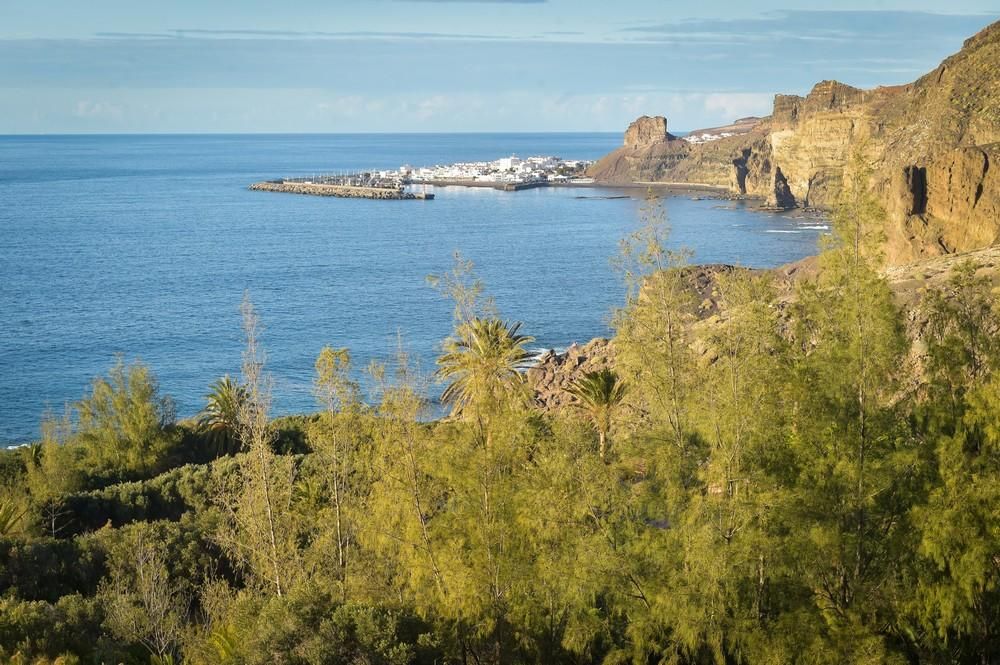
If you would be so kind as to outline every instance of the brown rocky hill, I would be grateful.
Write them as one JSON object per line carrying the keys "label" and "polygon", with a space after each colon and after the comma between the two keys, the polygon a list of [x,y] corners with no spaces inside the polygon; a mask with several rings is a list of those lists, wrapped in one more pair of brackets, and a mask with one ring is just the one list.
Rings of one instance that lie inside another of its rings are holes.
{"label": "brown rocky hill", "polygon": [[764,199],[770,206],[831,208],[837,200],[855,152],[861,150],[875,172],[870,184],[879,194],[887,213],[887,256],[892,263],[992,246],[1000,238],[1000,89],[1000,21],[966,41],[961,51],[943,62],[937,69],[909,85],[862,90],[834,81],[822,81],[807,96],[777,95],[772,115],[752,125],[745,133],[696,144],[667,134],[665,119],[643,117],[629,128],[629,134],[645,138],[630,141],[592,166],[589,174],[598,181],[617,184],[661,182],[709,185]]}

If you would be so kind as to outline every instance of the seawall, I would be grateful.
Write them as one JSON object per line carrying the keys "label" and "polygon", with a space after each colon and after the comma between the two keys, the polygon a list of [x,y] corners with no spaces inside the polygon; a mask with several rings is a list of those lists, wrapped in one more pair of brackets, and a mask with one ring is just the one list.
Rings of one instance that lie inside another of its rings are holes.
{"label": "seawall", "polygon": [[255,191],[266,191],[306,195],[351,198],[357,198],[391,200],[409,200],[429,198],[433,198],[433,195],[425,195],[421,193],[412,193],[397,189],[355,186],[318,184],[314,183],[279,182],[266,182],[253,183],[248,189]]}

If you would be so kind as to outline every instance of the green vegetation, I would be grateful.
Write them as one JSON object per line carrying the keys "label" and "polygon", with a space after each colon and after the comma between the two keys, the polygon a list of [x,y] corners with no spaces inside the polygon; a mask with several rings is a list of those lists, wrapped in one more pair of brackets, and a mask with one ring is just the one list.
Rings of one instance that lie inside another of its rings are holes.
{"label": "green vegetation", "polygon": [[817,273],[781,295],[767,275],[738,270],[715,275],[713,316],[700,316],[685,255],[664,250],[665,225],[655,201],[648,206],[645,226],[623,243],[623,266],[633,288],[615,320],[614,369],[586,373],[567,387],[569,408],[540,412],[522,371],[531,337],[498,316],[465,262],[436,282],[456,302],[454,334],[444,342],[437,375],[452,416],[430,420],[425,381],[401,354],[394,366],[368,368],[377,391],[364,402],[347,349],[323,348],[316,362],[317,414],[274,420],[258,317],[248,300],[242,306],[247,343],[240,378],[216,381],[197,421],[176,423],[148,368],[119,360],[63,418],[46,417],[40,443],[0,454],[0,663],[249,663],[491,664],[990,663],[1000,649],[1000,309],[989,284],[970,263],[959,267],[943,289],[927,291],[918,312],[901,313],[879,271],[881,214],[861,185],[864,174],[848,186]]}

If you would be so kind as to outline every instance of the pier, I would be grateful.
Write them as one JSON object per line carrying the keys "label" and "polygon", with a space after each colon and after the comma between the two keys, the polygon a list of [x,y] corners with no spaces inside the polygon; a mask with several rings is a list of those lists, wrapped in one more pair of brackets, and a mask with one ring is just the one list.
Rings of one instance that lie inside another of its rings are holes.
{"label": "pier", "polygon": [[402,184],[352,184],[341,181],[276,180],[255,183],[249,186],[250,191],[264,191],[305,195],[347,198],[359,198],[377,200],[430,200],[434,198],[433,193],[407,191]]}

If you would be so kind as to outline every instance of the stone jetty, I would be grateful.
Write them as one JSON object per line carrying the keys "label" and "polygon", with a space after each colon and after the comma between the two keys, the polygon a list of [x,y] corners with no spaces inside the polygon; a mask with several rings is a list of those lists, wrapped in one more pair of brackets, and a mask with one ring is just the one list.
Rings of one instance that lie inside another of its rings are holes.
{"label": "stone jetty", "polygon": [[253,191],[265,191],[317,196],[390,200],[424,200],[433,199],[433,194],[418,192],[407,192],[401,188],[355,186],[283,181],[266,181],[252,184],[248,188]]}

